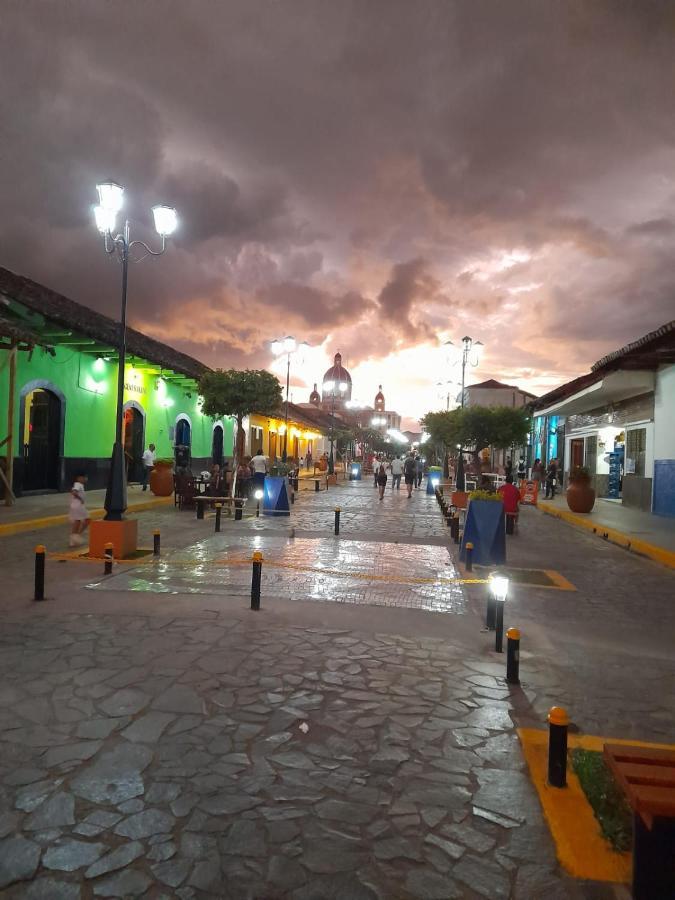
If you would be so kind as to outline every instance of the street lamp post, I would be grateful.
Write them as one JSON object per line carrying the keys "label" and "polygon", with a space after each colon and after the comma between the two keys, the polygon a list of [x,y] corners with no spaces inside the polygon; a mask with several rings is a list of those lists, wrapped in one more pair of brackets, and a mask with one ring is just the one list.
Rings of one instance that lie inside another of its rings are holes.
{"label": "street lamp post", "polygon": [[[288,426],[289,404],[290,372],[291,356],[307,348],[309,346],[304,342],[298,345],[294,337],[288,336],[284,338],[272,341],[271,346],[272,351],[275,356],[280,356],[286,353],[287,357],[286,396],[285,403],[285,421],[284,444],[282,455],[282,460],[285,464],[287,457]],[[299,361],[302,362],[302,356]]]}
{"label": "street lamp post", "polygon": [[465,376],[467,364],[476,367],[479,365],[484,347],[482,341],[475,341],[469,336],[462,337],[462,345],[461,349],[457,348],[455,344],[451,341],[447,341],[444,345],[453,365],[454,364],[461,361],[462,370],[461,387],[461,408],[465,407]]}
{"label": "street lamp post", "polygon": [[[475,341],[469,336],[464,336],[462,340],[462,347],[460,351],[452,341],[447,341],[444,346],[452,365],[461,361],[462,372],[461,381],[461,408],[465,408],[465,376],[467,364],[475,368],[479,365],[484,347],[482,341]],[[458,446],[459,453],[458,457],[457,490],[464,490],[464,479],[462,448]],[[460,485],[460,471],[462,484]]]}
{"label": "street lamp post", "polygon": [[122,278],[121,309],[119,329],[118,370],[115,441],[113,447],[110,470],[104,505],[106,512],[105,519],[111,521],[122,521],[127,505],[127,484],[123,445],[123,404],[126,351],[126,321],[128,270],[131,249],[137,246],[145,251],[140,258],[132,261],[139,261],[147,256],[159,256],[165,252],[167,239],[177,228],[177,217],[175,209],[165,206],[152,207],[155,228],[162,241],[161,249],[153,250],[143,241],[130,239],[130,222],[126,220],[122,232],[115,235],[117,215],[123,207],[124,189],[113,181],[96,185],[100,203],[94,209],[96,225],[103,237],[105,251],[110,255],[116,252],[122,264]]}
{"label": "street lamp post", "polygon": [[335,407],[336,387],[341,394],[347,390],[348,386],[346,382],[327,381],[323,385],[324,389],[330,389],[332,398],[331,411],[330,444],[330,451],[328,465],[328,474],[334,475],[334,437]]}

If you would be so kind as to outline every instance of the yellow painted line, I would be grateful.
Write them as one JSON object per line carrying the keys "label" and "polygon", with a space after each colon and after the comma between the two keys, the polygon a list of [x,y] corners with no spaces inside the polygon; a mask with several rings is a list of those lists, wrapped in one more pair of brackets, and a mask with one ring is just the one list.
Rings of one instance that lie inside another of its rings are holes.
{"label": "yellow painted line", "polygon": [[[11,535],[70,523],[67,514],[29,519],[4,524],[0,524],[0,536]],[[159,497],[152,500],[146,500],[130,504],[127,512],[138,512],[173,503],[173,497]],[[92,520],[102,519],[106,512],[104,508],[91,510],[90,515]]]}
{"label": "yellow painted line", "polygon": [[[547,782],[547,759],[548,731],[534,729],[517,729],[531,777],[536,789],[555,844],[558,860],[565,869],[576,878],[610,882],[630,882],[632,854],[615,852],[602,835],[599,825],[577,777],[569,766],[567,776],[568,788],[561,789],[550,787]],[[605,743],[674,750],[675,746],[591,735],[568,734],[568,749],[579,748],[601,752]]]}
{"label": "yellow painted line", "polygon": [[632,537],[628,534],[604,525],[593,519],[579,515],[544,502],[539,502],[539,508],[545,513],[591,532],[612,543],[639,555],[644,556],[670,568],[675,569],[675,551],[671,551],[654,544]]}
{"label": "yellow painted line", "polygon": [[[560,573],[554,570],[543,570],[548,577],[555,583],[551,586],[543,586],[546,588],[567,591],[577,591],[577,588],[567,579]],[[537,585],[528,585],[532,587]]]}

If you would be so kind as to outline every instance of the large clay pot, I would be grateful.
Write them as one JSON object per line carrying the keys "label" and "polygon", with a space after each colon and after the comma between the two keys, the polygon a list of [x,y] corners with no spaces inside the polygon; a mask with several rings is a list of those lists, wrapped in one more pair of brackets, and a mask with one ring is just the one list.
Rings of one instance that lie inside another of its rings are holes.
{"label": "large clay pot", "polygon": [[571,511],[578,513],[590,513],[593,508],[595,500],[595,491],[591,483],[590,479],[575,479],[570,482],[566,492],[566,497],[568,505]]}
{"label": "large clay pot", "polygon": [[153,494],[160,497],[170,496],[173,492],[174,487],[173,480],[173,463],[156,462],[150,474],[150,487]]}

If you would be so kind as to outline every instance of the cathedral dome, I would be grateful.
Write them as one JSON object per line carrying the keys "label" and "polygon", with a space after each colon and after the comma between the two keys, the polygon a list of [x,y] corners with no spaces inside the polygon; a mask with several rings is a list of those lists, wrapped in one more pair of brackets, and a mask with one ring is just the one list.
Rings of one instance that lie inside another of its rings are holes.
{"label": "cathedral dome", "polygon": [[[343,401],[350,400],[352,391],[352,381],[350,373],[346,370],[342,364],[342,357],[339,351],[335,354],[333,365],[325,372],[322,382],[322,399],[325,401],[332,397],[333,389],[333,383],[336,397]],[[347,384],[347,389],[341,392],[337,389],[340,383]]]}

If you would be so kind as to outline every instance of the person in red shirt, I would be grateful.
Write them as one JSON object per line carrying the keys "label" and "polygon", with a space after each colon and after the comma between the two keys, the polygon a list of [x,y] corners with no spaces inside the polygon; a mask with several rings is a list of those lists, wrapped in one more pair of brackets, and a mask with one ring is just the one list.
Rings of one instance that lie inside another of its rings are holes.
{"label": "person in red shirt", "polygon": [[518,516],[520,497],[520,492],[513,483],[513,475],[507,475],[504,484],[497,490],[502,499],[505,514]]}

